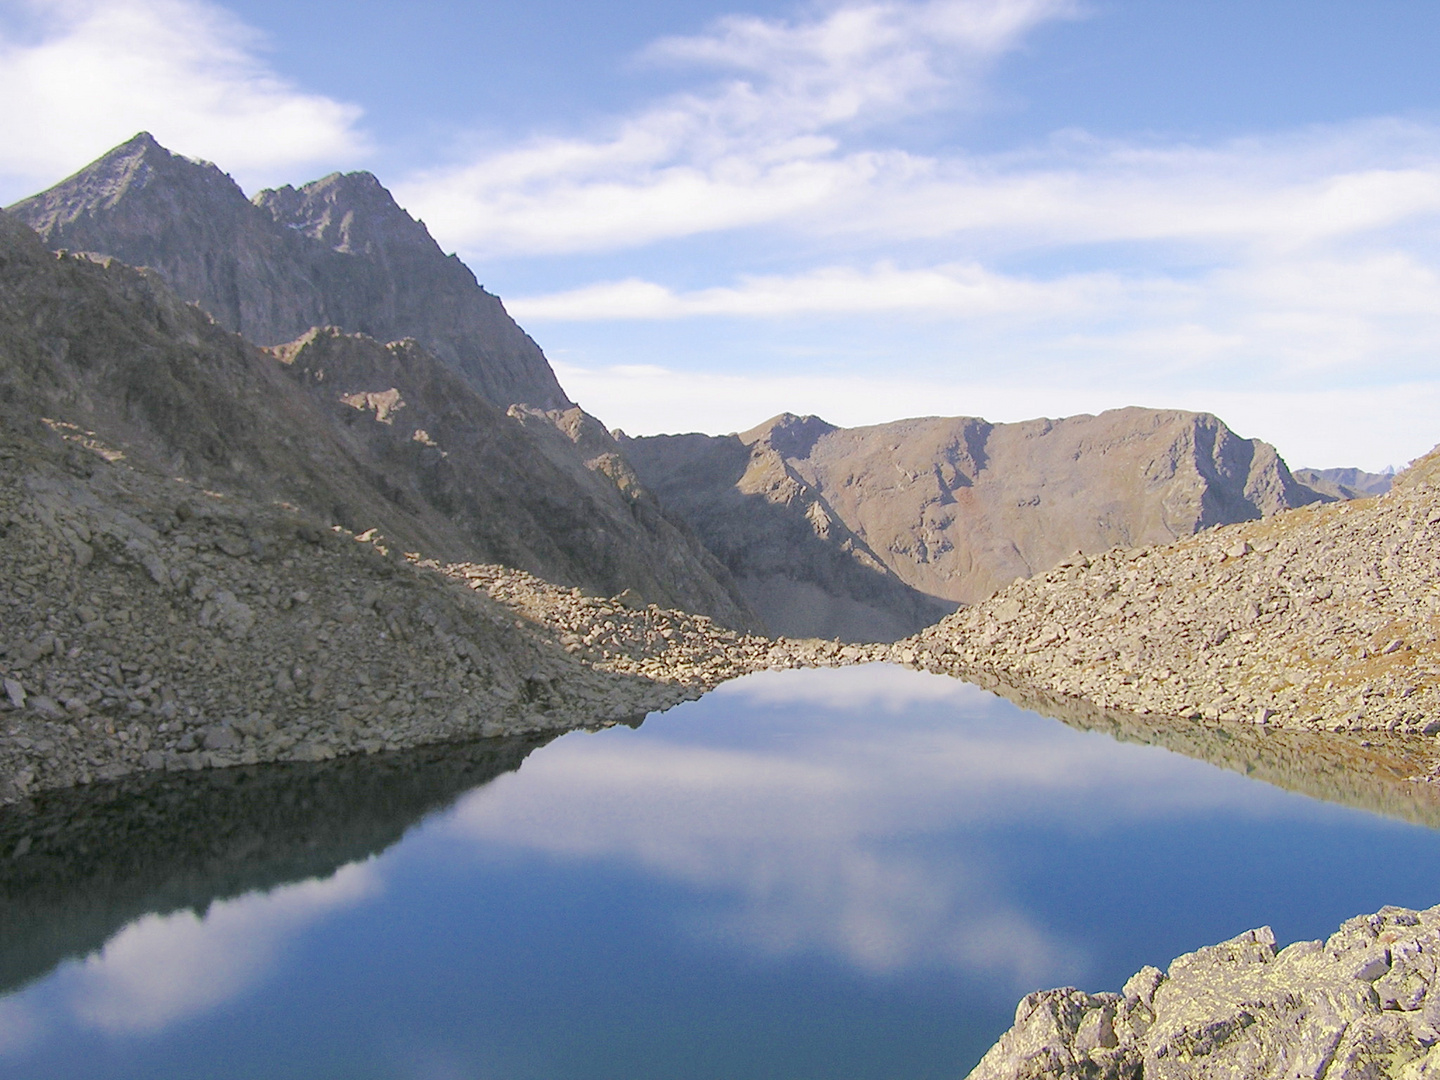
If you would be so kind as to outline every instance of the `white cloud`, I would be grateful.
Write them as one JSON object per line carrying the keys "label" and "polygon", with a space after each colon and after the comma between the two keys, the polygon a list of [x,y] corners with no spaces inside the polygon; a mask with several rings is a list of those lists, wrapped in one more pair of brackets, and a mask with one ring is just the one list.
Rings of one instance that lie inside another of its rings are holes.
{"label": "white cloud", "polygon": [[344,866],[328,879],[305,882],[212,904],[203,918],[188,910],[166,915],[148,915],[127,926],[73,972],[73,1009],[80,1022],[109,1032],[157,1030],[179,1019],[208,1011],[255,985],[272,969],[285,940],[306,925],[332,911],[358,903],[378,891],[379,880],[369,863]]}
{"label": "white cloud", "polygon": [[1122,297],[1122,288],[1112,275],[1079,275],[1048,283],[998,274],[977,265],[950,265],[906,270],[885,260],[863,271],[836,265],[796,275],[745,276],[739,285],[677,293],[657,283],[635,279],[597,284],[548,296],[512,298],[506,308],[518,318],[531,321],[645,319],[724,315],[785,317],[800,314],[848,314],[902,311],[935,312],[958,316],[983,316],[1046,313],[1047,318],[1111,304]]}
{"label": "white cloud", "polygon": [[1075,13],[1069,0],[931,0],[925,3],[847,3],[830,6],[808,20],[725,18],[706,35],[658,41],[649,56],[736,71],[738,76],[706,90],[681,94],[616,122],[610,132],[596,137],[537,138],[521,148],[495,151],[458,166],[422,171],[397,186],[400,200],[424,217],[446,244],[487,254],[607,249],[791,219],[849,199],[881,182],[926,167],[902,151],[841,151],[841,137],[869,123],[960,98],[987,62],[1016,45],[1034,25]]}
{"label": "white cloud", "polygon": [[150,130],[162,143],[191,155],[209,158],[240,174],[264,173],[296,165],[355,158],[367,151],[367,139],[358,128],[360,108],[303,90],[265,64],[260,36],[223,8],[198,0],[0,0],[0,73],[0,138],[8,149],[0,170],[0,182],[17,194],[49,184],[141,130]]}
{"label": "white cloud", "polygon": [[952,236],[989,250],[1017,250],[1095,243],[1181,243],[1256,255],[1380,232],[1414,218],[1440,215],[1440,129],[1428,125],[1381,119],[1243,139],[1207,146],[1183,144],[1142,146],[1066,133],[1026,152],[981,157],[959,154],[922,162],[912,158],[907,172],[878,175],[872,187],[848,191],[849,200],[815,208],[810,226],[889,242]]}
{"label": "white cloud", "polygon": [[704,35],[660,39],[647,52],[651,58],[730,70],[744,76],[710,99],[693,99],[726,119],[729,131],[759,129],[774,138],[916,109],[955,96],[953,84],[979,72],[995,57],[1013,48],[1035,25],[1077,14],[1077,5],[1069,0],[931,0],[919,3],[890,1],[834,4],[811,19],[788,20],[736,15],[721,19]]}
{"label": "white cloud", "polygon": [[398,189],[449,244],[481,256],[626,249],[666,240],[768,225],[818,242],[889,245],[947,237],[978,251],[1121,242],[1197,244],[1225,249],[1286,249],[1389,230],[1401,223],[1440,214],[1440,132],[1433,125],[1384,118],[1200,145],[1103,141],[1070,131],[1024,151],[976,156],[957,149],[925,156],[868,137],[873,120],[984,97],[978,76],[1038,24],[1074,14],[1073,4],[975,1],[840,5],[804,22],[732,17],[702,36],[658,41],[649,55],[741,72],[737,79],[667,100],[617,120],[607,134],[542,139],[409,177]]}
{"label": "white cloud", "polygon": [[[964,684],[883,665],[830,673],[784,672],[738,679],[707,702],[705,722],[723,744],[728,708],[750,715],[758,704],[824,721],[786,726],[783,739],[708,746],[670,737],[667,718],[651,720],[639,735],[569,736],[528,761],[522,777],[504,777],[465,798],[444,828],[485,849],[517,849],[563,860],[602,860],[694,888],[696,902],[683,927],[779,955],[816,951],[871,973],[937,967],[980,973],[1025,988],[1079,976],[1083,949],[1037,924],[1013,897],[1004,870],[985,855],[989,828],[1070,822],[1089,832],[1144,816],[1183,815],[1241,803],[1261,809],[1278,805],[1275,793],[1156,749],[1131,748],[1121,755],[1104,735],[1081,735],[1051,722],[1019,716],[1013,707]],[[946,844],[947,858],[916,856],[937,841]]]}

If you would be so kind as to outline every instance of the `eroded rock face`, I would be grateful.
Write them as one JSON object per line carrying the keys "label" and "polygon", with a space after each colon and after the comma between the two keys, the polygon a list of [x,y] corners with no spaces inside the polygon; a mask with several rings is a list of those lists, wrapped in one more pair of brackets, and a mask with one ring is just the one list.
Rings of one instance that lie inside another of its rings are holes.
{"label": "eroded rock face", "polygon": [[1015,1022],[970,1075],[970,1080],[1335,1080],[1418,1080],[1440,1074],[1440,992],[1433,992],[1440,955],[1440,907],[1420,912],[1389,906],[1376,914],[1347,920],[1327,941],[1299,942],[1277,952],[1273,933],[1265,927],[1175,959],[1166,973],[1148,966],[1131,978],[1120,993],[1089,994],[1070,988],[1037,992],[1020,1001]]}
{"label": "eroded rock face", "polygon": [[[1252,519],[1326,498],[1297,483],[1270,445],[1237,437],[1213,415],[1132,408],[1066,419],[995,425],[977,418],[921,418],[856,429],[839,429],[817,418],[782,415],[738,436],[687,435],[628,439],[622,443],[643,481],[683,516],[733,573],[776,632],[853,635],[893,641],[894,630],[932,619],[940,605],[981,601],[1015,579],[1047,570],[1069,553],[1165,542],[1217,524]],[[816,615],[800,617],[774,598],[814,594]]]}
{"label": "eroded rock face", "polygon": [[771,632],[793,636],[837,637],[849,641],[890,641],[934,622],[954,607],[910,587],[837,515],[818,488],[801,476],[787,455],[809,431],[833,430],[819,421],[805,422],[738,436],[682,435],[620,440],[642,481],[694,529],[711,551],[726,565]]}
{"label": "eroded rock face", "polygon": [[301,187],[260,192],[252,202],[219,167],[172,154],[144,132],[52,188],[8,209],[37,231],[48,247],[100,253],[155,270],[182,298],[199,304],[223,326],[262,346],[283,345],[316,326],[335,326],[386,342],[411,337],[452,368],[492,404],[503,409],[518,402],[549,410],[571,406],[541,351],[455,256],[444,254],[422,224],[408,216],[370,173],[335,174]]}

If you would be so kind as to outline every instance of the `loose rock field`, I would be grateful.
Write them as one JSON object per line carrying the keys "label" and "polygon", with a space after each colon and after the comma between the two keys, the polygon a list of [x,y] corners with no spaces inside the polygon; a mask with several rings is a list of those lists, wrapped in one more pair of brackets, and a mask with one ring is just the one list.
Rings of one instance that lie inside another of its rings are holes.
{"label": "loose rock field", "polygon": [[630,597],[596,598],[497,566],[437,563],[390,549],[379,535],[323,528],[282,506],[260,506],[138,470],[84,432],[57,426],[62,452],[13,440],[0,448],[0,802],[15,802],[36,791],[152,770],[195,769],[282,760],[313,761],[478,736],[516,735],[615,724],[697,697],[721,681],[759,668],[878,659],[883,650],[770,640],[723,629],[705,617],[642,605]]}
{"label": "loose rock field", "polygon": [[1013,585],[986,602],[963,610],[896,647],[902,658],[962,677],[988,676],[1018,686],[1134,713],[1317,730],[1435,735],[1440,729],[1440,456],[1432,452],[1399,478],[1393,491],[1381,497],[1287,511],[1261,521],[1217,528],[1171,545],[1073,557],[1048,573]]}
{"label": "loose rock field", "polygon": [[327,758],[469,737],[525,734],[630,721],[758,669],[888,660],[1110,710],[1206,723],[1431,737],[1440,732],[1440,508],[1437,455],[1424,459],[1381,498],[1288,511],[1263,521],[1215,529],[1173,545],[1077,557],[893,646],[763,638],[730,630],[705,617],[646,605],[630,594],[598,598],[493,564],[443,564],[390,549],[383,536],[321,527],[284,505],[258,505],[138,469],[84,432],[56,424],[54,447],[11,440],[0,451],[0,801],[12,802],[36,791],[138,772]]}

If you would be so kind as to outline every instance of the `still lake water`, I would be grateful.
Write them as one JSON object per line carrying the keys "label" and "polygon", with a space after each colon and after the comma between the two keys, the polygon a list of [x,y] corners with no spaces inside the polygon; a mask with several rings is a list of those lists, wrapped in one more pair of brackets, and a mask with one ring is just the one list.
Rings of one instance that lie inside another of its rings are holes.
{"label": "still lake water", "polygon": [[[1116,990],[1135,969],[1267,923],[1282,941],[1327,935],[1343,918],[1391,903],[1421,907],[1440,902],[1440,832],[1290,793],[1154,746],[1125,744],[1027,712],[968,685],[895,667],[753,675],[632,729],[571,733],[529,754],[492,760],[488,784],[425,773],[406,790],[358,771],[330,774],[329,787],[253,788],[249,806],[197,824],[225,837],[135,841],[157,845],[152,862],[85,848],[87,864],[57,884],[32,877],[3,893],[15,925],[0,928],[0,1073],[7,1077],[416,1078],[420,1080],[707,1080],[961,1077],[1007,1025],[1023,993],[1057,984]],[[11,865],[47,857],[43,841]]]}

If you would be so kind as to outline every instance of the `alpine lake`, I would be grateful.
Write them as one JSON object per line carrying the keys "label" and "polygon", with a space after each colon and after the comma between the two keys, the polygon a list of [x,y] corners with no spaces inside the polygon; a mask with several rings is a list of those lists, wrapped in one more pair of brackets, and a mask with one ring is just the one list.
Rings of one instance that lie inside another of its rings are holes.
{"label": "alpine lake", "polygon": [[329,1078],[447,1080],[880,1080],[963,1077],[1011,1021],[1020,996],[1046,986],[1117,989],[1136,969],[1267,924],[1281,942],[1328,936],[1345,918],[1390,904],[1424,908],[1440,902],[1440,799],[1369,744],[1338,745],[1265,730],[1233,732],[1102,716],[1050,718],[966,683],[887,665],[752,675],[641,724],[538,741],[494,740],[365,758],[152,777],[52,794],[0,814],[0,1075],[15,1078]]}

